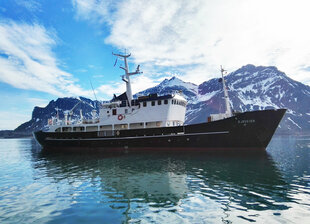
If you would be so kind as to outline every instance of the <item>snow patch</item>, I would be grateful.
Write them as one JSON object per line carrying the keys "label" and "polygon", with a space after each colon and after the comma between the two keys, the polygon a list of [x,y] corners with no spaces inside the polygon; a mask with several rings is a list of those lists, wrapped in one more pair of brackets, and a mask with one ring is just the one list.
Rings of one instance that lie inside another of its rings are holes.
{"label": "snow patch", "polygon": [[247,86],[248,87],[238,89],[238,91],[241,91],[242,93],[253,92],[254,92],[256,95],[258,91],[257,90],[257,89],[252,88],[256,85],[255,84],[251,84]]}
{"label": "snow patch", "polygon": [[206,101],[210,100],[212,97],[216,95],[219,91],[212,91],[214,92],[207,93],[203,95],[198,95],[197,98],[197,102]]}
{"label": "snow patch", "polygon": [[267,92],[270,88],[270,87],[274,82],[275,78],[274,77],[270,77],[270,78],[264,80],[260,82],[262,90],[263,93]]}
{"label": "snow patch", "polygon": [[198,91],[198,86],[194,84],[189,82],[185,82],[175,77],[174,77],[169,80],[165,81],[160,84],[162,86],[171,86],[169,87],[176,86],[182,86],[197,93]]}
{"label": "snow patch", "polygon": [[300,129],[301,129],[301,127],[289,117],[288,116],[288,120],[289,120]]}
{"label": "snow patch", "polygon": [[279,99],[281,100],[285,94],[285,91],[281,92],[280,93],[280,98]]}
{"label": "snow patch", "polygon": [[234,74],[234,76],[243,76],[243,73],[236,73],[238,74]]}
{"label": "snow patch", "polygon": [[248,105],[252,107],[257,106],[261,109],[266,109],[264,108],[269,107],[278,108],[278,106],[272,102],[271,98],[267,96],[264,97],[264,99],[261,99],[259,96],[254,98],[252,97],[246,96],[242,94],[240,94],[239,92],[238,97],[240,100],[244,105]]}

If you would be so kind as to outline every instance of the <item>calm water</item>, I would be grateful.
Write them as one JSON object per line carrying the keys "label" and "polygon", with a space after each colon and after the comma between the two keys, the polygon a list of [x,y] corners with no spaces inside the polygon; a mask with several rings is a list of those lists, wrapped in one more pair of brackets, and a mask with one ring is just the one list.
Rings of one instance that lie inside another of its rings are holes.
{"label": "calm water", "polygon": [[0,223],[150,223],[245,223],[249,222],[268,223],[310,223],[310,138],[282,137],[277,136],[273,139],[266,153],[246,155],[201,154],[189,155],[179,154],[123,155],[106,156],[99,154],[47,154],[41,151],[39,146],[31,139],[18,139],[0,140]]}

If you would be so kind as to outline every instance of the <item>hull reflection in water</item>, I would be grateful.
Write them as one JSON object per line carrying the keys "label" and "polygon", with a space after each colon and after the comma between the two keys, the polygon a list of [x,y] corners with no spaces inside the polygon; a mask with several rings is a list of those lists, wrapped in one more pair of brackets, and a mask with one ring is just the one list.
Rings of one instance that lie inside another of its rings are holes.
{"label": "hull reflection in water", "polygon": [[146,223],[242,223],[250,221],[260,223],[308,223],[310,219],[310,169],[309,165],[310,151],[310,139],[300,139],[285,136],[284,138],[274,138],[267,150],[259,153],[248,154],[244,152],[232,153],[227,152],[219,153],[202,153],[188,154],[184,153],[114,154],[108,156],[102,153],[75,154],[49,153],[43,150],[31,139],[0,139],[0,188],[0,223],[125,223],[129,222]]}
{"label": "hull reflection in water", "polygon": [[[145,154],[130,154],[118,156],[114,155],[108,156],[100,154],[86,155],[78,155],[41,152],[39,159],[45,162],[43,166],[46,170],[48,177],[56,181],[82,182],[86,180],[92,186],[96,186],[96,189],[87,189],[90,191],[94,190],[100,192],[100,196],[96,195],[95,199],[107,204],[113,209],[122,211],[125,215],[123,221],[153,220],[158,221],[166,221],[170,219],[177,221],[180,216],[187,218],[194,222],[200,222],[204,220],[216,221],[241,220],[260,220],[259,215],[254,216],[258,211],[279,210],[289,209],[286,203],[291,201],[287,193],[289,187],[282,177],[265,151],[253,153],[241,154],[214,153],[186,154],[163,154],[159,153]],[[83,197],[78,195],[75,199],[76,203],[83,203]],[[158,213],[162,213],[161,217],[153,215]],[[63,211],[63,215],[68,211]]]}

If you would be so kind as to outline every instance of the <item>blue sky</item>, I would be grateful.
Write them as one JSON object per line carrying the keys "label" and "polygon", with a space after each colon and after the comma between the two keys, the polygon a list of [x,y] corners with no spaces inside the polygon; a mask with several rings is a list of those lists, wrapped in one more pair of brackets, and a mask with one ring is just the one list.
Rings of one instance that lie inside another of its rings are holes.
{"label": "blue sky", "polygon": [[1,0],[0,5],[0,93],[2,97],[0,108],[0,129],[14,129],[21,123],[29,120],[34,106],[45,106],[50,100],[66,96],[84,96],[94,99],[89,79],[92,81],[98,99],[107,100],[115,93],[120,93],[126,89],[120,78],[122,71],[113,66],[115,59],[111,53],[127,50],[132,53],[130,66],[133,70],[139,63],[144,73],[133,78],[133,91],[136,92],[152,86],[171,76],[177,76],[185,81],[189,81],[197,84],[218,76],[218,67],[223,64],[230,72],[246,64],[267,65],[276,66],[292,78],[310,85],[310,34],[307,28],[310,17],[308,11],[310,4],[306,1],[275,0],[271,1],[263,0],[198,0],[194,1],[180,0],[159,0],[155,1],[139,0],[52,0]]}

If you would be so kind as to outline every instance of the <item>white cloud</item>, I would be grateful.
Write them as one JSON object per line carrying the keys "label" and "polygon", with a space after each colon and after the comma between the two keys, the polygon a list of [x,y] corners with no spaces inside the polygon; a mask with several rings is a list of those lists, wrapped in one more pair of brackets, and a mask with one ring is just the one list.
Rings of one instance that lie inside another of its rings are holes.
{"label": "white cloud", "polygon": [[125,87],[123,83],[119,82],[112,82],[109,84],[105,84],[98,87],[97,90],[99,94],[104,94],[103,100],[110,100],[113,96],[113,94],[115,94],[117,95],[125,91]]}
{"label": "white cloud", "polygon": [[110,33],[105,42],[121,49],[127,48],[133,53],[136,63],[153,64],[155,69],[163,70],[165,68],[178,70],[186,81],[200,82],[219,75],[218,69],[221,64],[230,71],[250,63],[257,65],[274,65],[294,79],[305,83],[310,84],[310,71],[304,68],[310,67],[310,46],[308,42],[310,38],[310,32],[308,28],[310,2],[306,0],[300,0],[296,2],[288,0],[255,0],[251,1],[245,0],[225,0],[213,1],[199,0],[195,1],[179,0],[170,1],[126,0],[115,3],[111,1],[99,0],[72,0],[73,4],[76,10],[78,18],[101,23],[105,22],[110,27]]}
{"label": "white cloud", "polygon": [[39,11],[43,11],[41,9],[41,4],[38,2],[34,0],[15,0],[16,4],[21,6],[25,8],[31,12]]}
{"label": "white cloud", "polygon": [[11,21],[0,21],[0,81],[21,89],[34,90],[45,92],[58,96],[72,95],[76,96],[82,95],[87,96],[91,96],[91,91],[85,91],[78,85],[72,81],[73,76],[59,68],[57,59],[52,50],[52,49],[56,44],[56,35],[48,31],[42,26],[38,24],[33,24],[19,23]]}
{"label": "white cloud", "polygon": [[50,100],[40,98],[30,97],[31,98],[27,98],[27,101],[35,106],[42,107],[46,107],[48,105],[49,101]]}
{"label": "white cloud", "polygon": [[98,21],[101,22],[112,23],[113,19],[112,20],[111,16],[110,12],[116,9],[118,4],[115,1],[111,0],[100,1],[94,0],[81,0],[75,1],[77,0],[72,0],[73,5],[77,11],[78,15],[82,17],[93,21],[97,23]]}
{"label": "white cloud", "polygon": [[161,79],[154,79],[149,77],[145,75],[138,75],[132,79],[132,89],[133,93],[136,93],[144,90],[155,86],[155,85],[159,84],[159,83]]}

